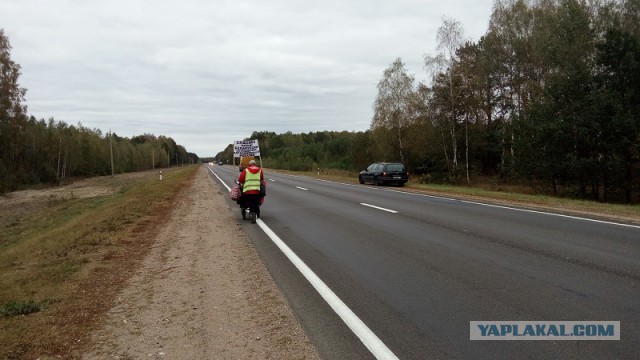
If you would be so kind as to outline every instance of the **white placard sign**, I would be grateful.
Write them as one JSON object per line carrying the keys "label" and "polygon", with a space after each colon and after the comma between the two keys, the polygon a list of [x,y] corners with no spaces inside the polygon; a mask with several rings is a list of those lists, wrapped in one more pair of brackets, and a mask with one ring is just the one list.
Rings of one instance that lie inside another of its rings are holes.
{"label": "white placard sign", "polygon": [[234,142],[234,157],[247,156],[260,156],[260,151],[259,146],[257,138],[256,140],[243,140]]}

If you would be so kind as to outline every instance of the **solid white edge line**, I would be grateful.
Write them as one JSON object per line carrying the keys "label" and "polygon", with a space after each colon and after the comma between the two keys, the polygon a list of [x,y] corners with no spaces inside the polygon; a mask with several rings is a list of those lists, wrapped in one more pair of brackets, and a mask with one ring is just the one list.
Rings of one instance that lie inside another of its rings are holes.
{"label": "solid white edge line", "polygon": [[360,203],[361,205],[373,208],[384,211],[392,213],[398,213],[398,211],[393,210],[384,208],[369,204],[365,203]]}
{"label": "solid white edge line", "polygon": [[308,189],[302,187],[296,186],[295,187],[301,190],[308,191]]}
{"label": "solid white edge line", "polygon": [[219,180],[222,185],[224,185],[229,192],[231,191],[231,188],[228,186],[226,184],[212,169],[207,166],[207,169]]}
{"label": "solid white edge line", "polygon": [[532,213],[544,215],[561,217],[575,220],[579,220],[603,224],[634,228],[640,229],[640,225],[636,225],[603,220],[594,219],[576,216],[562,214],[530,209],[513,207],[508,206],[477,202],[477,201],[464,200],[433,195],[416,193],[389,189],[387,191],[400,193],[410,195],[426,197],[450,201],[454,201],[471,204],[504,209],[509,210]]}
{"label": "solid white edge line", "polygon": [[291,250],[261,219],[257,219],[257,223],[267,236],[269,236],[274,243],[309,282],[334,311],[353,332],[374,356],[377,359],[398,359],[396,355],[374,334],[341,299]]}
{"label": "solid white edge line", "polygon": [[[399,359],[347,306],[284,242],[260,219],[257,219],[257,224],[300,272],[334,311],[377,359],[386,360]],[[230,191],[231,190],[214,171],[207,167],[210,172]]]}
{"label": "solid white edge line", "polygon": [[[523,208],[519,208],[478,202],[474,201],[463,200],[434,195],[424,194],[420,194],[411,192],[389,189],[385,189],[382,191],[387,191],[400,193],[410,195],[426,197],[451,201],[456,201],[483,206],[499,208],[516,211],[533,213],[551,216],[556,216],[576,220],[586,221],[603,224],[619,226],[640,229],[640,225],[636,225],[588,218],[542,211]],[[357,185],[321,179],[315,179],[320,181],[340,184],[350,186],[359,186]],[[231,190],[211,169],[207,167],[220,181],[229,191]],[[288,175],[292,177],[298,177],[300,176]]]}
{"label": "solid white edge line", "polygon": [[552,213],[528,209],[524,209],[511,207],[507,206],[490,204],[486,204],[472,201],[462,200],[458,200],[460,202],[498,208],[538,214],[550,215],[577,220],[582,220],[597,223],[627,227],[636,228],[640,229],[640,226],[636,225],[620,223],[612,222],[610,221],[593,219],[574,216],[562,214]]}

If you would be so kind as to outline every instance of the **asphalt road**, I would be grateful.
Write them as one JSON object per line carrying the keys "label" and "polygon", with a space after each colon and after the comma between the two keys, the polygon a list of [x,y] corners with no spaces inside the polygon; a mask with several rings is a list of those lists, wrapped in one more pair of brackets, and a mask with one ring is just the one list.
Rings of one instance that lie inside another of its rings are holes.
{"label": "asphalt road", "polygon": [[[366,326],[394,357],[405,359],[517,359],[563,358],[598,359],[640,359],[640,227],[403,192],[402,188],[351,185],[267,172],[267,197],[261,211],[263,224],[272,230]],[[328,359],[374,358],[372,352],[326,303],[258,226],[247,221],[244,226],[277,283],[285,294],[322,356]],[[470,321],[526,321],[620,321],[620,341],[470,341]],[[231,166],[213,166],[210,171],[231,187],[238,169]],[[229,201],[230,207],[241,216],[236,204]]]}

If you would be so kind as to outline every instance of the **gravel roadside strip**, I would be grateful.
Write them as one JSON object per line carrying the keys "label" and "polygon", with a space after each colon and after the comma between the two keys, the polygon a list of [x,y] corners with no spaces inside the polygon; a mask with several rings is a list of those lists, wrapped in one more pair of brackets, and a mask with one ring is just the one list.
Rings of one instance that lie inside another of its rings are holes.
{"label": "gravel roadside strip", "polygon": [[319,359],[318,354],[300,326],[285,300],[241,228],[238,219],[234,218],[224,198],[227,194],[220,191],[206,172],[205,167],[200,167],[192,186],[181,194],[171,215],[160,231],[149,254],[117,298],[117,302],[104,319],[102,328],[92,335],[93,346],[83,355],[85,359]]}

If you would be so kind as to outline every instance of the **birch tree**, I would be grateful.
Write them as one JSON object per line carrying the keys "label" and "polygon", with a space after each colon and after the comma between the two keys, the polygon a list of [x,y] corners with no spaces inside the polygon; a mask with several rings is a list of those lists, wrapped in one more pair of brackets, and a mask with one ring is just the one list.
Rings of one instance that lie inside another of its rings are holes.
{"label": "birch tree", "polygon": [[434,81],[439,74],[444,74],[446,79],[448,90],[448,95],[446,100],[447,108],[441,111],[446,114],[449,136],[451,140],[452,156],[452,168],[454,176],[457,176],[458,162],[457,136],[458,112],[459,110],[455,101],[457,89],[454,82],[455,72],[455,64],[458,59],[456,51],[463,43],[464,30],[460,22],[450,18],[444,17],[442,26],[438,30],[436,38],[438,54],[434,56],[427,54],[425,57],[425,67],[429,73],[433,76]]}
{"label": "birch tree", "polygon": [[411,100],[414,89],[414,77],[408,74],[402,61],[401,58],[397,58],[384,72],[383,77],[378,84],[378,95],[374,104],[374,114],[371,125],[371,129],[375,132],[377,130],[386,130],[382,134],[388,134],[394,146],[395,152],[399,155],[400,161],[405,162],[406,148],[406,128],[410,121],[410,114]]}

